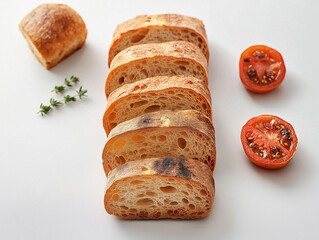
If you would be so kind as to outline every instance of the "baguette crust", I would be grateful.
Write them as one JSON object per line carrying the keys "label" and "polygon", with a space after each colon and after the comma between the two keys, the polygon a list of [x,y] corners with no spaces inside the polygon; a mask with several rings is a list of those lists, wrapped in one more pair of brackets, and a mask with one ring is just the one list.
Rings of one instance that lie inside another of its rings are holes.
{"label": "baguette crust", "polygon": [[185,126],[196,129],[201,132],[215,140],[215,133],[213,125],[211,121],[206,117],[199,112],[194,110],[184,110],[180,111],[165,110],[156,112],[146,114],[127,121],[120,124],[110,132],[108,139],[110,139],[124,133],[140,129],[162,127],[185,127]]}
{"label": "baguette crust", "polygon": [[[116,168],[109,173],[106,189],[104,201],[106,211],[109,213],[125,219],[149,219],[170,218],[174,219],[178,218],[187,219],[199,218],[208,215],[212,208],[215,192],[215,187],[213,175],[208,166],[195,160],[189,159],[170,157],[154,158],[129,162]],[[173,206],[169,206],[164,213],[163,211],[163,207],[156,209],[141,207],[136,214],[120,214],[116,212],[112,203],[112,194],[116,192],[117,185],[124,181],[135,180],[138,177],[145,177],[162,178],[165,180],[166,177],[174,178],[180,184],[184,183],[188,184],[192,183],[193,186],[200,186],[199,188],[204,190],[204,195],[208,197],[207,205],[201,210],[194,210],[196,211],[187,210],[186,214],[178,214],[175,210]]]}
{"label": "baguette crust", "polygon": [[71,8],[63,4],[41,4],[27,15],[23,19],[19,24],[19,28],[39,62],[47,69],[49,69],[84,45],[86,39],[87,33],[86,25],[80,15]]}
{"label": "baguette crust", "polygon": [[[118,53],[128,47],[135,45],[149,43],[157,43],[164,42],[163,38],[155,39],[149,39],[146,35],[150,32],[149,29],[156,28],[160,32],[168,28],[171,32],[169,39],[164,39],[167,41],[173,41],[178,40],[182,37],[178,34],[174,34],[174,30],[178,30],[187,31],[191,32],[192,36],[197,38],[202,49],[203,53],[208,61],[209,57],[209,53],[207,41],[207,37],[204,25],[202,21],[196,18],[191,17],[177,14],[163,14],[159,15],[144,15],[138,16],[134,18],[124,22],[118,25],[113,35],[113,40],[110,47],[109,52],[109,57],[108,61],[109,67],[113,59]],[[124,41],[130,36],[139,38],[137,40],[124,45]]]}
{"label": "baguette crust", "polygon": [[[212,120],[211,103],[211,98],[209,90],[200,80],[190,76],[158,76],[151,78],[141,80],[131,84],[127,84],[113,91],[108,98],[108,104],[103,119],[103,125],[107,135],[115,127],[112,121],[118,114],[118,110],[129,112],[131,109],[124,110],[122,105],[126,102],[129,109],[130,101],[135,98],[140,100],[145,97],[152,95],[163,96],[158,94],[162,93],[169,98],[168,92],[172,92],[176,95],[174,100],[179,99],[179,101],[187,102],[187,94],[194,94],[196,97],[201,99],[204,104],[200,104],[199,108],[194,110],[200,111]],[[171,105],[156,110],[187,110],[192,108],[185,103],[185,106],[178,107],[172,103]],[[146,110],[141,109],[135,112],[134,115],[129,115],[130,118],[124,118],[122,113],[120,115],[122,122],[138,116],[144,114]],[[154,102],[148,101],[142,107],[145,109],[149,109]],[[181,97],[177,95],[183,90],[185,95]],[[144,98],[145,103],[148,99]],[[174,109],[171,108],[173,105]],[[204,105],[204,108],[201,106]]]}
{"label": "baguette crust", "polygon": [[[188,65],[191,63],[195,65],[197,70],[203,73],[200,77],[204,84],[208,85],[207,64],[206,59],[199,48],[190,42],[182,41],[174,41],[172,42],[158,43],[138,45],[127,48],[116,55],[111,64],[110,70],[106,80],[105,91],[107,98],[112,91],[121,86],[120,84],[130,83],[147,78],[147,77],[174,75],[189,75],[194,76],[193,73],[185,72],[182,74],[172,74],[172,72],[168,70],[151,74],[149,73],[143,77],[139,76],[140,77],[133,76],[133,79],[129,79],[128,75],[123,73],[122,81],[119,85],[119,79],[116,79],[120,72],[130,69],[131,65],[140,63],[142,68],[143,68],[143,65],[148,65],[147,60],[161,60],[165,61],[170,60],[175,61],[177,66],[179,63]],[[144,70],[142,69],[132,69],[135,72]],[[187,69],[184,65],[182,69]]]}
{"label": "baguette crust", "polygon": [[[128,161],[133,161],[143,157],[141,156],[156,157],[171,157],[176,156],[196,159],[207,164],[213,172],[215,166],[216,158],[215,133],[213,125],[209,118],[197,111],[193,110],[174,111],[170,110],[164,110],[162,111],[148,113],[143,115],[121,123],[111,130],[109,136],[102,153],[103,165],[106,175],[111,170],[118,166],[123,164]],[[160,141],[156,142],[147,140],[152,138],[156,134],[160,136],[168,131],[172,135],[164,136],[166,141]],[[184,146],[177,147],[175,140],[186,137]],[[142,155],[137,151],[130,153],[131,149],[140,150],[143,148],[145,150]],[[161,151],[152,148],[152,145],[160,147]],[[185,148],[187,140],[189,145]],[[137,136],[138,140],[128,140],[135,139]],[[194,141],[201,141],[196,143]]]}

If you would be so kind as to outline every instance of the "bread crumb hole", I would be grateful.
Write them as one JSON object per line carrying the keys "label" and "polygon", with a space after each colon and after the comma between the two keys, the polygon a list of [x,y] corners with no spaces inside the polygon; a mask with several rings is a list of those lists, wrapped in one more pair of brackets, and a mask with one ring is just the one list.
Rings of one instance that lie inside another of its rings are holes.
{"label": "bread crumb hole", "polygon": [[189,208],[190,210],[194,210],[195,208],[196,207],[192,204],[189,204]]}
{"label": "bread crumb hole", "polygon": [[119,78],[119,84],[123,84],[124,82],[124,76],[123,76]]}
{"label": "bread crumb hole", "polygon": [[135,142],[140,142],[145,140],[145,137],[140,135],[135,135],[130,139]]}
{"label": "bread crumb hole", "polygon": [[129,209],[129,212],[133,213],[137,213],[137,209]]}
{"label": "bread crumb hole", "polygon": [[141,184],[145,182],[140,180],[139,180],[135,180],[131,182],[130,183],[130,184],[135,185]]}
{"label": "bread crumb hole", "polygon": [[124,164],[126,161],[124,157],[122,156],[117,157],[119,158],[119,162],[120,164]]}
{"label": "bread crumb hole", "polygon": [[113,150],[118,150],[122,148],[126,143],[126,141],[124,140],[120,140],[115,143],[113,148],[115,149]]}
{"label": "bread crumb hole", "polygon": [[189,62],[185,61],[175,61],[174,63],[177,65],[189,65]]}
{"label": "bread crumb hole", "polygon": [[148,191],[147,193],[146,191],[146,195],[151,196],[149,197],[153,197],[157,195],[155,192]]}
{"label": "bread crumb hole", "polygon": [[148,171],[149,169],[145,167],[142,167],[142,172]]}
{"label": "bread crumb hole", "polygon": [[143,111],[146,113],[148,113],[160,110],[160,105],[152,105],[148,107]]}
{"label": "bread crumb hole", "polygon": [[122,209],[127,210],[128,210],[128,207],[124,206],[120,206]]}
{"label": "bread crumb hole", "polygon": [[138,34],[136,35],[135,35],[131,37],[131,41],[132,43],[136,43],[140,41],[145,38],[145,35]]}
{"label": "bread crumb hole", "polygon": [[144,197],[145,197],[145,194],[140,194],[136,196],[139,198]]}
{"label": "bread crumb hole", "polygon": [[146,154],[142,154],[140,158],[142,159],[146,159],[148,155]]}
{"label": "bread crumb hole", "polygon": [[185,148],[187,143],[185,139],[183,138],[178,138],[178,146],[182,149],[184,149]]}
{"label": "bread crumb hole", "polygon": [[207,105],[203,103],[202,106],[205,110],[207,109]]}
{"label": "bread crumb hole", "polygon": [[138,85],[134,87],[133,91],[138,91],[136,90],[140,89],[140,85],[139,87]]}
{"label": "bread crumb hole", "polygon": [[183,71],[187,70],[186,69],[186,67],[184,66],[179,66],[179,69]]}
{"label": "bread crumb hole", "polygon": [[169,204],[171,205],[178,205],[178,202],[174,201]]}
{"label": "bread crumb hole", "polygon": [[144,105],[148,103],[148,101],[147,100],[144,100],[140,101],[130,104],[131,109],[132,108],[136,108]]}
{"label": "bread crumb hole", "polygon": [[145,199],[141,199],[136,202],[135,205],[140,206],[149,206],[153,204],[154,204],[153,200],[149,198],[143,198]]}
{"label": "bread crumb hole", "polygon": [[189,202],[187,199],[183,198],[182,201],[184,204],[188,204]]}
{"label": "bread crumb hole", "polygon": [[166,186],[164,187],[160,187],[160,190],[165,193],[174,193],[178,190],[174,187],[170,186]]}
{"label": "bread crumb hole", "polygon": [[167,97],[159,97],[158,100],[167,100]]}
{"label": "bread crumb hole", "polygon": [[188,196],[189,194],[189,193],[185,191],[181,191],[182,193]]}
{"label": "bread crumb hole", "polygon": [[193,189],[192,185],[191,185],[187,183],[186,182],[185,186],[190,189]]}
{"label": "bread crumb hole", "polygon": [[166,136],[162,135],[161,135],[157,137],[160,142],[163,142],[167,139]]}
{"label": "bread crumb hole", "polygon": [[128,217],[128,215],[126,214],[122,214],[122,217]]}
{"label": "bread crumb hole", "polygon": [[118,194],[114,194],[112,198],[113,201],[118,201],[119,199],[119,195]]}
{"label": "bread crumb hole", "polygon": [[146,77],[144,78],[148,78],[149,74],[148,73],[145,69],[142,69],[140,72]]}
{"label": "bread crumb hole", "polygon": [[195,197],[196,200],[200,201],[203,200],[199,197]]}
{"label": "bread crumb hole", "polygon": [[148,86],[149,85],[143,84],[141,87],[142,90],[146,89]]}
{"label": "bread crumb hole", "polygon": [[109,115],[108,120],[110,121],[114,120],[116,116],[116,112],[113,112]]}
{"label": "bread crumb hole", "polygon": [[207,194],[207,192],[206,191],[202,189],[201,191],[200,189],[200,194],[204,196],[208,195]]}

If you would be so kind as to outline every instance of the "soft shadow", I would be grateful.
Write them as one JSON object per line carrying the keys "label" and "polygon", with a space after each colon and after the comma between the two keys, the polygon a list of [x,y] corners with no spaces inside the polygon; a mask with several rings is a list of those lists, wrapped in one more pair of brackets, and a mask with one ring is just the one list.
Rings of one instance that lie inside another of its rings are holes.
{"label": "soft shadow", "polygon": [[116,223],[130,239],[189,239],[198,238],[198,236],[208,236],[211,231],[214,231],[216,236],[223,236],[223,240],[228,235],[232,217],[227,214],[232,212],[228,210],[221,212],[223,207],[218,205],[224,201],[219,201],[220,199],[216,196],[213,208],[210,214],[206,217],[201,219],[189,220],[172,220],[168,219],[158,220],[124,220],[116,219]]}
{"label": "soft shadow", "polygon": [[306,185],[307,181],[311,178],[312,174],[314,174],[313,169],[311,165],[311,161],[309,153],[303,151],[304,148],[299,144],[298,148],[295,154],[289,163],[285,167],[278,169],[267,169],[259,167],[254,164],[247,159],[250,163],[252,169],[257,172],[259,176],[263,177],[277,185],[281,185],[283,187],[289,187],[299,185]]}
{"label": "soft shadow", "polygon": [[303,92],[301,88],[303,87],[301,83],[300,85],[300,80],[295,76],[291,74],[287,73],[287,74],[284,80],[280,86],[273,90],[267,93],[262,94],[254,93],[248,90],[246,90],[251,99],[257,103],[264,106],[273,106],[273,104],[288,105],[293,99],[298,98],[301,92]]}

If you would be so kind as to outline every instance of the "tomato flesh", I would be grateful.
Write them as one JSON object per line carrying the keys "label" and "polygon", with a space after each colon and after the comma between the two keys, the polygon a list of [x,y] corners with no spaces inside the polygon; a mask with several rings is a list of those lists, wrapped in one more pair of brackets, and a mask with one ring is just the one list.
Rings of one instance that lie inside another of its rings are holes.
{"label": "tomato flesh", "polygon": [[277,168],[285,166],[289,162],[297,148],[298,139],[292,126],[281,118],[270,115],[261,115],[261,116],[253,118],[244,125],[241,135],[241,140],[246,154],[253,163],[266,168]]}
{"label": "tomato flesh", "polygon": [[270,91],[279,86],[283,80],[286,72],[285,65],[282,57],[280,53],[274,49],[263,45],[257,45],[247,48],[242,54],[240,58],[239,69],[240,67],[240,76],[241,80],[247,89],[257,93],[261,93]]}

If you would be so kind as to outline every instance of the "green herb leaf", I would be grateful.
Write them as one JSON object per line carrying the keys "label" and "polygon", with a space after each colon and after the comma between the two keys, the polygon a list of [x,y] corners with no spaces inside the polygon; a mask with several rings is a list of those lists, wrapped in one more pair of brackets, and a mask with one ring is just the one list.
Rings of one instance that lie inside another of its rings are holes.
{"label": "green herb leaf", "polygon": [[[88,91],[84,89],[82,89],[82,86],[81,86],[74,96],[67,95],[62,98],[61,100],[57,100],[53,98],[50,99],[50,105],[45,105],[41,103],[40,108],[40,110],[38,111],[42,116],[49,113],[50,111],[59,106],[63,104],[63,103],[66,104],[70,102],[75,102],[77,99],[78,96],[80,100],[82,97],[87,96],[86,94]],[[55,86],[54,90],[51,90],[57,93],[61,92],[65,90],[65,86],[72,86],[70,82],[75,83],[79,81],[79,78],[72,76],[71,75],[70,81],[66,79],[65,80],[64,84],[60,86]]]}
{"label": "green herb leaf", "polygon": [[88,96],[84,94],[88,93],[87,92],[87,90],[82,90],[82,85],[78,91],[76,91],[80,99],[82,99],[83,96]]}
{"label": "green herb leaf", "polygon": [[51,91],[57,93],[62,93],[65,89],[67,87],[71,87],[73,86],[72,83],[76,84],[79,80],[79,78],[75,76],[72,75],[69,81],[67,78],[65,78],[64,83],[60,86],[55,86],[53,90]]}

